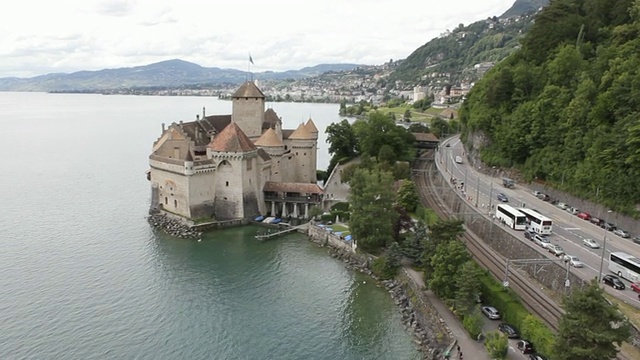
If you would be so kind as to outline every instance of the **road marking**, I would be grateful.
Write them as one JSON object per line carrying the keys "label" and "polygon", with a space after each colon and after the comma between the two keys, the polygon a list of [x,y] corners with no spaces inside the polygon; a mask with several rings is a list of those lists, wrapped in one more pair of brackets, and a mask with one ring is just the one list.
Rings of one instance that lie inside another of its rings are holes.
{"label": "road marking", "polygon": [[567,231],[572,231],[573,229],[573,231],[577,230],[581,230],[581,228],[564,228],[560,227],[563,229]]}

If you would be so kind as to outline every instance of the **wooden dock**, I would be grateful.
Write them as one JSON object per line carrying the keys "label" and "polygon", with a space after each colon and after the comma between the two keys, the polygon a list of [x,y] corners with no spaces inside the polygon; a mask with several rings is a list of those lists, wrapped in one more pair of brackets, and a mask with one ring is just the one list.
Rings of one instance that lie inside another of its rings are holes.
{"label": "wooden dock", "polygon": [[299,229],[305,228],[307,227],[307,223],[296,226],[292,227],[291,227],[272,233],[263,234],[259,234],[255,236],[256,239],[262,241],[270,239],[274,237],[280,236],[295,231]]}

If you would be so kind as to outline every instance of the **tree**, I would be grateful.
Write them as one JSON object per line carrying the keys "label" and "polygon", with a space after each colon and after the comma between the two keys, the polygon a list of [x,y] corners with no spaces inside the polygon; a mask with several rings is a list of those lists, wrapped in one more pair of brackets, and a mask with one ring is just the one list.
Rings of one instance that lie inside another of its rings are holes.
{"label": "tree", "polygon": [[357,153],[357,147],[358,143],[352,127],[348,120],[345,119],[338,123],[333,123],[328,126],[325,131],[327,135],[327,141],[329,144],[329,154],[338,158],[338,159],[354,157]]}
{"label": "tree", "polygon": [[394,156],[396,160],[409,160],[413,157],[415,152],[413,135],[409,131],[403,127],[396,125],[394,121],[384,114],[376,111],[370,113],[368,120],[356,121],[353,125],[354,131],[357,137],[360,152],[375,158],[379,156],[380,151],[384,145],[388,145],[393,151]]}
{"label": "tree", "polygon": [[421,261],[424,265],[425,271],[425,281],[428,282],[431,277],[433,270],[431,259],[435,253],[438,246],[451,240],[456,240],[464,231],[461,220],[441,220],[430,226],[428,238],[424,243],[424,250]]}
{"label": "tree", "polygon": [[508,351],[508,344],[507,337],[497,331],[493,331],[488,333],[485,339],[484,344],[489,354],[492,359],[505,359],[507,355]]}
{"label": "tree", "polygon": [[408,212],[414,212],[420,201],[415,183],[411,180],[404,180],[398,191],[397,198],[397,203]]}
{"label": "tree", "polygon": [[455,305],[458,312],[463,315],[469,315],[474,309],[481,290],[480,276],[482,275],[482,271],[475,262],[469,260],[462,265],[458,274],[457,273],[456,282],[457,290],[455,296]]}
{"label": "tree", "polygon": [[401,245],[401,249],[404,256],[409,259],[417,266],[422,266],[422,255],[424,251],[424,243],[428,241],[428,237],[427,233],[428,231],[427,227],[423,221],[418,221],[415,225],[413,231],[409,232],[409,234],[404,240]]}
{"label": "tree", "polygon": [[436,248],[436,252],[431,259],[431,265],[433,269],[429,282],[429,286],[441,299],[454,299],[457,291],[457,284],[456,280],[463,265],[470,260],[470,256],[464,244],[458,240],[451,240],[442,243]]}
{"label": "tree", "polygon": [[349,223],[351,231],[359,246],[365,251],[375,252],[379,250],[393,239],[393,230],[398,215],[393,206],[395,199],[395,193],[393,189],[393,176],[388,172],[381,171],[375,168],[371,170],[359,167],[354,173],[349,182],[351,189],[349,200],[351,214]]}
{"label": "tree", "polygon": [[472,312],[464,316],[463,322],[463,326],[467,331],[472,339],[477,339],[482,332],[483,318],[478,308],[475,308]]}
{"label": "tree", "polygon": [[594,279],[586,287],[575,289],[563,302],[565,313],[560,320],[556,341],[554,358],[560,360],[569,360],[574,359],[591,360],[610,359],[615,358],[618,352],[618,348],[630,335],[630,326],[627,319],[618,311],[617,306],[609,304],[604,296],[604,290],[600,288],[599,283]]}
{"label": "tree", "polygon": [[406,109],[403,116],[404,119],[411,119],[411,113],[410,109]]}

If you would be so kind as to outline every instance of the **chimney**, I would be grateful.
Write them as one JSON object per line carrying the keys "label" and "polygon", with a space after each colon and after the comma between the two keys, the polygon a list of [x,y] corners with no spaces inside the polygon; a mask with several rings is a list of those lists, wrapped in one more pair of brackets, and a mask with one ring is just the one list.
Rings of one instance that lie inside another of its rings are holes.
{"label": "chimney", "polygon": [[199,116],[200,115],[196,114],[196,121],[199,121]]}
{"label": "chimney", "polygon": [[202,115],[203,120],[205,117],[205,107],[203,106]]}
{"label": "chimney", "polygon": [[165,123],[160,124],[162,125],[162,131],[164,134],[165,130]]}

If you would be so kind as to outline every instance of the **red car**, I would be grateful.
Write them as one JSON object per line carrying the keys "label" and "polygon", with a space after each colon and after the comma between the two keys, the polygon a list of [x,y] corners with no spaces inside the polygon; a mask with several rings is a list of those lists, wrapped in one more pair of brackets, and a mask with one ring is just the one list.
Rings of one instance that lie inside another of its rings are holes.
{"label": "red car", "polygon": [[585,212],[581,212],[576,215],[581,219],[585,220],[589,220],[591,219],[591,215],[589,213]]}
{"label": "red car", "polygon": [[640,293],[640,283],[631,283],[631,285],[630,286],[633,291],[636,292]]}

